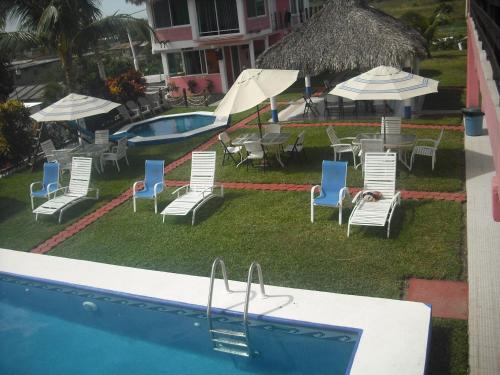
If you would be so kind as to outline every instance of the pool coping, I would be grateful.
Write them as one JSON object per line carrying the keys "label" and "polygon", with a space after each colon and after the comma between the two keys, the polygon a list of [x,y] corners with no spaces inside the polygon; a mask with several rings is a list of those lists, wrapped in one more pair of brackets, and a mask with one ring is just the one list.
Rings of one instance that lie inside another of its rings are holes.
{"label": "pool coping", "polygon": [[[379,374],[424,374],[427,360],[431,321],[431,307],[422,303],[295,289],[266,285],[267,298],[260,298],[258,293],[254,293],[250,303],[250,312],[254,315],[264,315],[271,318],[286,319],[332,326],[355,328],[363,331],[355,356],[350,373],[354,375]],[[210,278],[125,267],[79,260],[0,249],[0,272],[15,274],[118,292],[193,305],[206,306]],[[229,294],[225,292],[223,280],[215,280],[213,304],[214,308],[242,312],[244,295],[246,284],[242,282],[230,281],[230,288],[235,291]]]}
{"label": "pool coping", "polygon": [[129,146],[138,146],[174,142],[178,140],[189,138],[209,131],[228,126],[229,118],[228,116],[215,116],[213,112],[205,111],[195,111],[193,112],[180,113],[169,115],[161,115],[135,122],[124,126],[112,134],[112,137],[119,137],[123,135],[127,136],[129,128],[159,119],[165,119],[179,117],[189,115],[196,115],[211,116],[215,117],[214,123],[199,128],[184,132],[164,135],[150,136],[151,137],[134,136],[128,139]]}

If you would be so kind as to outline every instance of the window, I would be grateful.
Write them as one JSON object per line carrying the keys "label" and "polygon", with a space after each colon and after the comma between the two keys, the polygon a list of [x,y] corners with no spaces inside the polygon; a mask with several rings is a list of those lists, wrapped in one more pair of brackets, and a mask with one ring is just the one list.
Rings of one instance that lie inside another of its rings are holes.
{"label": "window", "polygon": [[266,15],[266,1],[264,0],[247,0],[247,17],[257,17]]}
{"label": "window", "polygon": [[185,74],[185,70],[183,61],[181,53],[168,53],[167,56],[168,65],[169,69],[169,75],[172,76],[184,75]]}
{"label": "window", "polygon": [[222,34],[239,33],[239,27],[237,7],[235,0],[196,0],[196,4],[199,28],[201,36],[221,35]]}
{"label": "window", "polygon": [[193,75],[219,73],[218,58],[215,50],[195,50],[191,51],[168,53],[167,58],[170,76]]}
{"label": "window", "polygon": [[190,23],[189,18],[189,13],[188,9],[187,0],[159,0],[151,2],[153,14],[154,24],[155,28],[162,28],[182,25],[186,25]]}

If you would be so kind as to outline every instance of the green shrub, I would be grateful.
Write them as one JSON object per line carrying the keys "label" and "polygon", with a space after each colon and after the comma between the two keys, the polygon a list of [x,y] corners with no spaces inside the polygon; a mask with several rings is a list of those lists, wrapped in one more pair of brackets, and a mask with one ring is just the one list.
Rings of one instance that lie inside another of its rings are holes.
{"label": "green shrub", "polygon": [[0,103],[0,158],[4,160],[19,161],[31,154],[33,142],[33,128],[29,110],[25,108],[21,101],[15,100],[11,100],[4,103]]}

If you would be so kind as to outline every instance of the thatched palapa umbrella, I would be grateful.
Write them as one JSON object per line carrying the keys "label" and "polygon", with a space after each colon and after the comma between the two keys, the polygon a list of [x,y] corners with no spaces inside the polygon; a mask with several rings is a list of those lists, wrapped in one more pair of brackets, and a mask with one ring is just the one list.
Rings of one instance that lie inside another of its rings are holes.
{"label": "thatched palapa umbrella", "polygon": [[259,56],[256,62],[259,68],[276,69],[289,69],[300,70],[302,75],[306,77],[306,94],[311,94],[310,81],[309,77],[317,75],[326,71],[335,72],[351,70],[366,70],[382,65],[400,67],[410,58],[419,57],[426,57],[425,41],[418,32],[400,21],[368,5],[366,0],[329,0],[322,9],[315,14],[305,23],[272,46]]}

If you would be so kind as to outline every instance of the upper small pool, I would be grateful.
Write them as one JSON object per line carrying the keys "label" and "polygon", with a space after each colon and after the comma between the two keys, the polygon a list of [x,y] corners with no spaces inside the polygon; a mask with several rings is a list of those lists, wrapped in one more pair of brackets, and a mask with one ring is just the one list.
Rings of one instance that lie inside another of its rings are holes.
{"label": "upper small pool", "polygon": [[228,117],[216,117],[210,112],[192,112],[180,114],[159,116],[149,119],[127,125],[123,127],[112,135],[111,139],[118,139],[126,136],[129,140],[129,145],[146,145],[176,142],[204,132],[227,126],[228,122]]}

